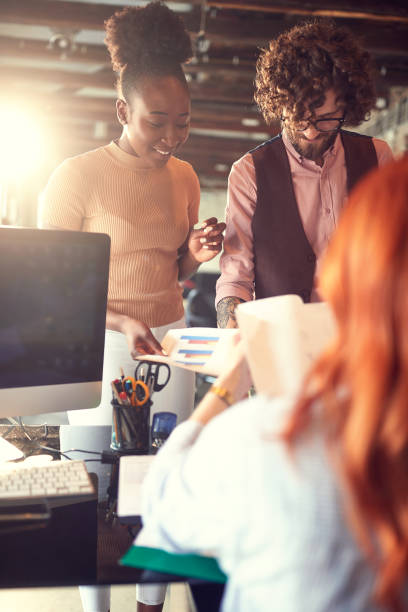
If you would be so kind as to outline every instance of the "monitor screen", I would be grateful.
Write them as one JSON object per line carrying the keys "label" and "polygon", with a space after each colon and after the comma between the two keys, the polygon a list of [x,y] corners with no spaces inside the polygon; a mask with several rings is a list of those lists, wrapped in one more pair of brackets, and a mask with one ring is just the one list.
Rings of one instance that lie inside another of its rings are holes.
{"label": "monitor screen", "polygon": [[100,401],[103,361],[110,246],[108,235],[71,231],[0,227],[0,417],[43,413],[95,407]]}

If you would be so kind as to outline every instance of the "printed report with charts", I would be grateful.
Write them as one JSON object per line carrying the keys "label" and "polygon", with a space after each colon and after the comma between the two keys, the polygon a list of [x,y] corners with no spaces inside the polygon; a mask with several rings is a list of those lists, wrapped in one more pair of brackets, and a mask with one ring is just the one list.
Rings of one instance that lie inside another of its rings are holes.
{"label": "printed report with charts", "polygon": [[161,344],[167,356],[153,355],[142,355],[139,359],[169,364],[215,376],[222,372],[228,362],[239,336],[243,339],[255,390],[274,396],[294,392],[298,389],[308,369],[335,334],[335,322],[331,309],[326,302],[311,303],[305,304],[298,295],[283,295],[238,304],[236,313],[239,329],[197,328],[174,329],[167,332]]}

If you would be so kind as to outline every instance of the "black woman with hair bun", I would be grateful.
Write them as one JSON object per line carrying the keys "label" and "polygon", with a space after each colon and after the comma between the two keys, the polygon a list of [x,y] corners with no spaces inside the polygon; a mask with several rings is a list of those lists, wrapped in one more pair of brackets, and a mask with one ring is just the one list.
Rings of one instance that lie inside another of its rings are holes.
{"label": "black woman with hair bun", "polygon": [[[188,137],[191,111],[190,97],[182,65],[193,56],[190,38],[181,19],[162,2],[153,2],[144,7],[128,7],[118,11],[105,22],[105,40],[117,78],[117,117],[122,127],[122,136],[106,145],[66,160],[53,172],[42,195],[39,217],[41,227],[107,233],[111,238],[111,252],[102,400],[99,408],[68,413],[70,425],[111,425],[111,381],[118,377],[121,366],[128,376],[134,372],[136,358],[142,354],[162,354],[161,340],[170,328],[179,328],[185,325],[180,281],[194,273],[200,264],[214,258],[221,249],[225,225],[215,218],[205,219],[198,230],[192,228],[197,224],[200,194],[199,181],[191,165],[175,157]],[[154,395],[153,411],[170,410],[177,412],[178,422],[185,420],[193,410],[194,390],[194,374],[176,367],[165,390]],[[107,612],[109,606],[108,587],[94,588],[108,604],[92,605],[92,612]],[[155,607],[139,605],[138,610],[160,610],[163,597],[157,597],[157,588],[154,598],[144,603],[157,603]],[[95,451],[95,439],[89,433],[89,448]],[[84,587],[81,591],[84,607],[88,598]]]}

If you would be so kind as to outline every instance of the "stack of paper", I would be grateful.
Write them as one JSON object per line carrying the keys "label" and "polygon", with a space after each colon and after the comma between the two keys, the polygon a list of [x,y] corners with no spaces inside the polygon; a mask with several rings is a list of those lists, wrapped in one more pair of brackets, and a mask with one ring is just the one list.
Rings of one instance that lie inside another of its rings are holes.
{"label": "stack of paper", "polygon": [[296,295],[284,295],[240,304],[237,308],[236,314],[242,338],[245,342],[250,370],[256,390],[274,396],[296,391],[313,362],[333,337],[335,332],[335,320],[328,304],[323,302],[306,304]]}

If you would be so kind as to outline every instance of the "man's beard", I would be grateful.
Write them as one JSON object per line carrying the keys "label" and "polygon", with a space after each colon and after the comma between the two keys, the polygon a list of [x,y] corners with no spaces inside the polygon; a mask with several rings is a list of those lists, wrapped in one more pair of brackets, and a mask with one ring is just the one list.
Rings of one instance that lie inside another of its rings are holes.
{"label": "man's beard", "polygon": [[332,146],[337,136],[337,132],[329,133],[327,134],[321,133],[317,139],[313,141],[308,141],[301,132],[292,130],[286,126],[285,129],[289,140],[297,152],[304,157],[316,162],[320,160],[325,152]]}

